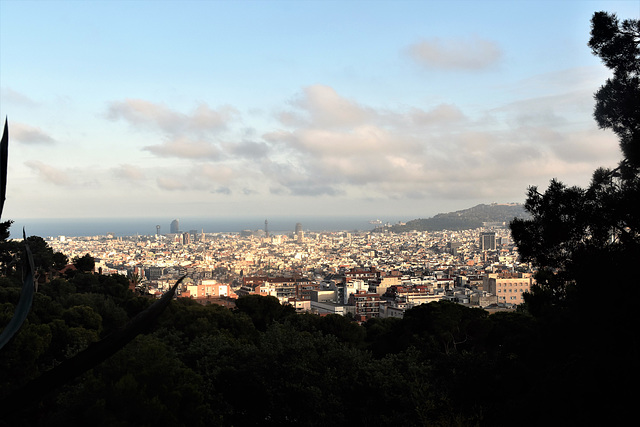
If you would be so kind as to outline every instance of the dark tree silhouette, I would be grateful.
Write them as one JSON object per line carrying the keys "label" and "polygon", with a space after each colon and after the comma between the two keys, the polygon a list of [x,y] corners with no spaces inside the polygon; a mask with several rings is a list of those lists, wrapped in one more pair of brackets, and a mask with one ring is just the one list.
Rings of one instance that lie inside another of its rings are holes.
{"label": "dark tree silhouette", "polygon": [[[588,188],[569,187],[554,179],[543,194],[534,186],[529,189],[525,207],[532,215],[532,219],[515,219],[511,224],[512,233],[523,259],[553,273],[545,275],[533,292],[534,296],[543,294],[550,298],[535,299],[536,303],[545,301],[553,305],[584,303],[585,298],[593,297],[601,282],[596,279],[593,269],[596,265],[605,270],[612,283],[623,283],[630,279],[627,267],[640,259],[640,217],[637,213],[637,204],[640,199],[640,35],[639,20],[625,20],[621,24],[615,14],[598,12],[593,15],[590,48],[614,74],[595,94],[596,103],[594,116],[601,128],[613,130],[619,138],[623,158],[616,169],[599,168],[594,173]],[[530,297],[528,303],[535,301]]]}
{"label": "dark tree silhouette", "polygon": [[95,260],[90,254],[86,254],[83,256],[74,258],[73,262],[75,267],[79,270],[85,272],[93,272],[95,265]]}
{"label": "dark tree silhouette", "polygon": [[[619,424],[630,416],[635,401],[632,395],[625,391],[638,382],[638,374],[625,368],[637,362],[640,346],[636,332],[638,324],[635,298],[626,297],[638,280],[634,268],[640,259],[640,218],[637,205],[640,200],[640,21],[636,19],[620,22],[614,13],[598,12],[593,15],[589,47],[614,74],[595,94],[596,103],[594,116],[600,128],[612,130],[618,137],[623,158],[615,169],[600,168],[595,171],[587,188],[569,187],[554,179],[543,194],[535,187],[529,188],[525,207],[532,215],[531,219],[515,219],[511,224],[512,234],[522,258],[533,263],[539,270],[531,293],[525,294],[525,301],[528,311],[539,318],[544,332],[537,376],[532,391],[537,406],[542,407],[555,424]],[[546,421],[538,416],[529,418],[536,426]]]}

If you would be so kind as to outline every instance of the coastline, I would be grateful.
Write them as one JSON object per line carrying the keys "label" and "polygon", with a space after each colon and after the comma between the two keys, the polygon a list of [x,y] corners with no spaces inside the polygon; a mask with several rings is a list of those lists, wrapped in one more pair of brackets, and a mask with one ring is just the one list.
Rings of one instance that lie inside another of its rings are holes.
{"label": "coastline", "polygon": [[[209,233],[234,233],[246,230],[264,230],[266,219],[268,223],[269,233],[280,234],[294,232],[297,223],[302,224],[302,228],[305,232],[368,231],[372,230],[378,225],[369,223],[374,217],[364,216],[352,216],[336,217],[322,216],[282,216],[270,218],[252,216],[250,217],[219,218],[207,217],[190,217],[178,218],[180,225],[180,231],[185,232],[193,230]],[[156,226],[160,224],[160,234],[170,234],[170,222],[177,218],[164,217],[158,218],[91,218],[13,219],[10,238],[21,239],[23,226],[27,236],[36,235],[44,238],[62,236],[74,237],[87,236],[99,236],[111,233],[114,237],[135,236],[150,236],[156,234]],[[396,217],[396,218],[381,218],[383,223],[394,223],[407,218]]]}

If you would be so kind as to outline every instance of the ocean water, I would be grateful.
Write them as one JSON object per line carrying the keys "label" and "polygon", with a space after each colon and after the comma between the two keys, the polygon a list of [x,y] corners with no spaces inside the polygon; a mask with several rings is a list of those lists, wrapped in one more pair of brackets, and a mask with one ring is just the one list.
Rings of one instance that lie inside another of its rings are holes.
{"label": "ocean water", "polygon": [[[319,216],[315,217],[303,216],[298,217],[286,216],[273,218],[243,217],[225,218],[188,217],[184,218],[67,218],[43,219],[15,219],[11,229],[11,238],[21,238],[23,226],[27,236],[36,235],[44,238],[62,236],[99,236],[112,233],[115,237],[156,235],[156,226],[160,224],[160,234],[168,234],[170,230],[170,223],[175,219],[179,219],[180,231],[184,232],[192,230],[203,231],[207,233],[228,232],[232,233],[244,230],[265,230],[265,219],[268,220],[268,229],[270,233],[278,234],[294,232],[297,223],[301,223],[304,232],[335,231],[364,231],[371,230],[377,226],[369,222],[378,218],[364,217],[339,217]],[[383,223],[395,224],[399,221],[406,221],[413,218],[380,218]]]}

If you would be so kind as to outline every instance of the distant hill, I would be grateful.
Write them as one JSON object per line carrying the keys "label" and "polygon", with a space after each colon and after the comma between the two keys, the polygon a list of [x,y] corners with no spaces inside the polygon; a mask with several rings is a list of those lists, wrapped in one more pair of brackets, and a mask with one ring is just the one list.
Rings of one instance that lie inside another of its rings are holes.
{"label": "distant hill", "polygon": [[515,203],[509,204],[494,204],[481,204],[468,209],[447,213],[441,213],[431,218],[410,220],[404,224],[398,224],[390,226],[377,228],[376,231],[388,230],[392,232],[423,231],[435,231],[450,230],[454,231],[479,228],[485,226],[507,226],[512,219],[516,218],[525,218],[529,217],[529,213],[525,211],[524,205]]}

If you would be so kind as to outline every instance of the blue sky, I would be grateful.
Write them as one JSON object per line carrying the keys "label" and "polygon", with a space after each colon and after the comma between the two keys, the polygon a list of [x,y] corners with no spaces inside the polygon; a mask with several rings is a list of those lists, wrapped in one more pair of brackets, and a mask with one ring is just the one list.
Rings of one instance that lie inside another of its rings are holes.
{"label": "blue sky", "polygon": [[492,202],[523,202],[529,185],[545,187],[554,176],[571,185],[587,185],[595,167],[615,165],[621,157],[614,134],[597,129],[592,117],[594,93],[610,74],[587,47],[591,15],[600,10],[615,12],[622,19],[640,17],[640,1],[185,1],[0,1],[0,115],[8,117],[10,129],[9,184],[3,218],[248,216],[253,215],[353,215],[418,218]]}

